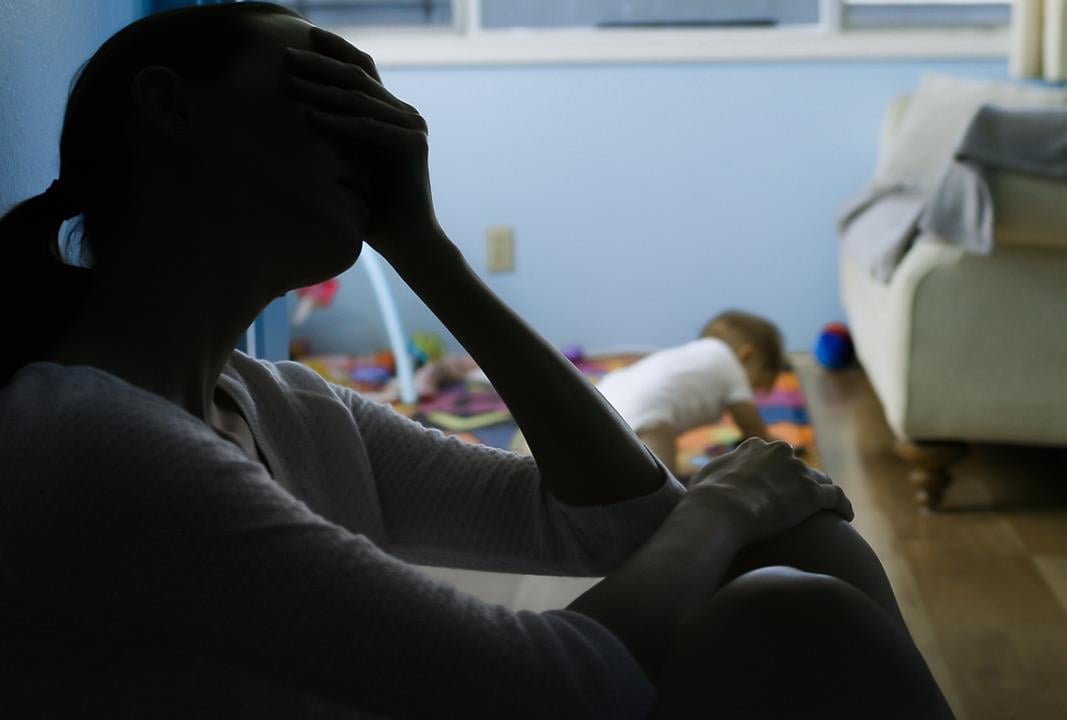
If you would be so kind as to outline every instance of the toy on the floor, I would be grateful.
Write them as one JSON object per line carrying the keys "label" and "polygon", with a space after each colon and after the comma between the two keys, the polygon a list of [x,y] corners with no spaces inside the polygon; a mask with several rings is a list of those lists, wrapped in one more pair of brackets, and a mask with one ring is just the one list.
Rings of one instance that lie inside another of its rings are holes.
{"label": "toy on the floor", "polygon": [[840,369],[850,364],[855,356],[851,336],[846,325],[837,322],[827,324],[820,333],[815,344],[814,353],[817,360],[826,367],[832,369]]}
{"label": "toy on the floor", "polygon": [[383,349],[374,354],[366,364],[382,368],[391,376],[396,374],[397,365],[395,355],[391,350]]}
{"label": "toy on the floor", "polygon": [[418,397],[423,400],[437,396],[442,386],[458,382],[468,378],[469,374],[478,370],[478,366],[470,356],[464,355],[448,355],[428,362],[421,367],[415,372],[414,381]]}
{"label": "toy on the floor", "polygon": [[718,456],[727,454],[735,450],[740,443],[736,441],[720,445],[710,445],[705,448],[704,453],[704,457],[700,458],[693,458],[700,464],[704,464],[710,459]]}
{"label": "toy on the floor", "polygon": [[352,380],[358,383],[363,383],[378,386],[383,386],[391,380],[392,374],[389,369],[376,365],[357,366],[351,373]]}
{"label": "toy on the floor", "polygon": [[309,338],[300,337],[290,339],[289,348],[289,359],[295,361],[311,354],[311,346]]}
{"label": "toy on the floor", "polygon": [[330,307],[339,289],[340,281],[334,278],[315,285],[297,289],[299,299],[298,304],[292,318],[292,325],[300,325],[305,321],[314,309]]}
{"label": "toy on the floor", "polygon": [[585,358],[584,353],[581,347],[577,345],[571,345],[563,348],[562,353],[568,360],[575,364],[582,362]]}
{"label": "toy on the floor", "polygon": [[428,332],[414,332],[408,343],[408,351],[415,360],[418,366],[444,357],[446,353],[444,341],[434,333]]}
{"label": "toy on the floor", "polygon": [[396,373],[396,363],[394,354],[388,350],[380,350],[372,355],[360,358],[354,358],[352,362],[353,368],[349,374],[352,380],[363,385],[370,385],[379,389],[388,384]]}

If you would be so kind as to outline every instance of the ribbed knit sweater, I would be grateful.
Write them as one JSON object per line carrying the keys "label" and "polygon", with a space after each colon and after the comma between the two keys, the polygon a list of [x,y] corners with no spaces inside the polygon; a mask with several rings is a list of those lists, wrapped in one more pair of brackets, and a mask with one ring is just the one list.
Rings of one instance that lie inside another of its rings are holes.
{"label": "ribbed knit sweater", "polygon": [[535,613],[486,604],[418,571],[410,563],[529,573],[596,575],[608,573],[651,534],[677,502],[683,490],[669,475],[662,489],[645,497],[603,507],[573,507],[559,502],[543,487],[534,460],[446,437],[331,383],[296,362],[268,363],[235,352],[218,382],[244,414],[268,466],[255,462],[193,415],[163,398],[95,368],[40,362],[23,367],[0,393],[0,688],[0,705],[18,717],[199,718],[645,718],[655,691],[625,647],[608,630],[584,615],[564,610]]}

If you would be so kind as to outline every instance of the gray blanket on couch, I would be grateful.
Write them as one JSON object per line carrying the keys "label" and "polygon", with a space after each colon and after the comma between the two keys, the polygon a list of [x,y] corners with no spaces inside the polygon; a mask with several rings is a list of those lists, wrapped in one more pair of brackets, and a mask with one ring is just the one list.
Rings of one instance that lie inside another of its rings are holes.
{"label": "gray blanket on couch", "polygon": [[843,209],[838,221],[843,250],[882,282],[887,282],[896,266],[921,232],[938,241],[958,246],[970,252],[988,254],[993,251],[994,206],[989,185],[989,176],[996,171],[1012,171],[1067,181],[1067,109],[1017,110],[986,105],[974,115],[956,148],[954,159],[942,177],[935,192],[928,196],[915,188],[906,186],[872,187]]}

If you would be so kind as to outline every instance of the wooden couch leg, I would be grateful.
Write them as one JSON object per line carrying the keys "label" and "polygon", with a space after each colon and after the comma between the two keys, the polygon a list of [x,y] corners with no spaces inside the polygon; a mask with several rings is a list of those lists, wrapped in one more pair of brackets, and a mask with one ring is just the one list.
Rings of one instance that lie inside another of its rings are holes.
{"label": "wooden couch leg", "polygon": [[916,500],[923,507],[930,510],[936,510],[951,479],[949,468],[960,460],[967,454],[968,448],[966,444],[955,442],[924,442],[901,440],[896,443],[895,450],[898,456],[914,465],[910,475],[911,481],[916,488]]}

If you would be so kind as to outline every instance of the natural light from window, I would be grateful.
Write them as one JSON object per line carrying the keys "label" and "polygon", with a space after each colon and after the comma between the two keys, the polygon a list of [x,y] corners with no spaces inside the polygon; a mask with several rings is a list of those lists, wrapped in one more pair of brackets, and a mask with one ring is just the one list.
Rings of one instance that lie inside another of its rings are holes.
{"label": "natural light from window", "polygon": [[582,0],[337,0],[281,0],[316,23],[334,30],[368,50],[383,65],[403,65],[716,60],[947,57],[1005,57],[1012,3],[993,0],[892,0]]}

